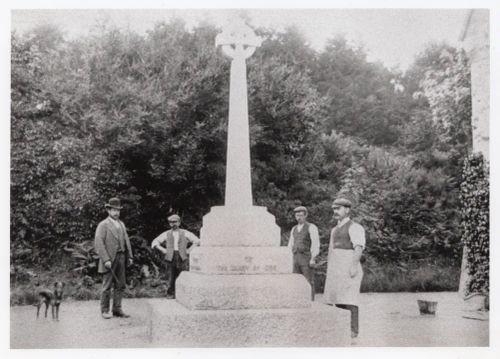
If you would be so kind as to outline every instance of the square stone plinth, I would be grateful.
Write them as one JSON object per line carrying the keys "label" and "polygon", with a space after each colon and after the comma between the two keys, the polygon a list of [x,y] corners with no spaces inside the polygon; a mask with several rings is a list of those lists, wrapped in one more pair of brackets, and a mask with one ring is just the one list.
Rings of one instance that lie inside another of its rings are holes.
{"label": "square stone plinth", "polygon": [[243,246],[211,247],[202,246],[193,248],[190,255],[190,271],[199,273],[210,274],[219,274],[223,275],[232,274],[288,274],[292,273],[293,265],[293,255],[291,251],[288,247],[241,247]]}
{"label": "square stone plinth", "polygon": [[311,287],[302,274],[283,274],[267,275],[263,274],[233,275],[221,275],[205,274],[183,271],[176,281],[176,300],[187,308],[196,310],[215,309],[253,309],[276,308],[306,308],[311,306]]}
{"label": "square stone plinth", "polygon": [[147,302],[151,312],[151,321],[149,337],[154,347],[327,347],[350,346],[350,318],[348,312],[340,309],[315,302],[308,308],[292,309],[216,310],[189,310],[173,300],[159,299],[152,299]]}
{"label": "square stone plinth", "polygon": [[240,208],[235,208],[223,206],[216,206],[211,208],[211,211],[203,217],[202,226],[200,232],[201,246],[280,246],[280,228],[276,223],[275,217],[264,207],[259,206],[255,206]]}

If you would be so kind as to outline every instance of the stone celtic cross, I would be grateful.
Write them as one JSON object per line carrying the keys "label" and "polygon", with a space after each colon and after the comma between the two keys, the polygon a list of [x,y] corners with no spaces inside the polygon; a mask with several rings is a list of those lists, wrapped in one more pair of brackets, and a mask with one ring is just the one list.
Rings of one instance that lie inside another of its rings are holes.
{"label": "stone celtic cross", "polygon": [[231,58],[229,109],[226,177],[225,206],[229,207],[246,208],[253,206],[251,182],[251,171],[248,110],[246,68],[246,59],[251,56],[262,41],[240,17],[235,17],[230,22],[216,38],[216,46],[221,46],[224,53]]}

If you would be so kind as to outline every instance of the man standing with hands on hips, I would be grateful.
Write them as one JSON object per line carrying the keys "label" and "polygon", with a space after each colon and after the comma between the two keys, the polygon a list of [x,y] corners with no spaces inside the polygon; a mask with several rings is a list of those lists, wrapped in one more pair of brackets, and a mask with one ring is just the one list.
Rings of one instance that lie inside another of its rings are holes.
{"label": "man standing with hands on hips", "polygon": [[333,216],[337,221],[337,225],[332,229],[330,238],[326,279],[325,283],[324,298],[327,304],[334,305],[340,308],[349,310],[351,313],[351,337],[356,338],[359,333],[359,307],[358,300],[363,272],[360,262],[362,252],[365,246],[365,230],[361,225],[351,220],[349,215],[353,203],[349,199],[342,197],[338,197],[333,203],[332,207],[334,212]]}
{"label": "man standing with hands on hips", "polygon": [[294,209],[295,218],[298,223],[291,230],[288,246],[292,251],[293,255],[293,273],[303,274],[311,286],[311,299],[314,300],[315,293],[314,276],[314,271],[315,259],[319,252],[320,247],[319,240],[319,234],[317,226],[306,221],[308,213],[307,208],[303,206],[300,206]]}
{"label": "man standing with hands on hips", "polygon": [[198,237],[189,231],[180,228],[181,220],[179,216],[175,214],[168,217],[168,221],[171,229],[164,232],[154,239],[151,245],[153,249],[157,249],[165,255],[167,276],[168,282],[167,299],[175,299],[175,281],[182,271],[186,270],[188,265],[188,255],[190,251],[187,247],[189,242],[190,242],[198,246],[200,245],[200,241]]}
{"label": "man standing with hands on hips", "polygon": [[121,205],[120,199],[116,198],[112,198],[104,205],[108,213],[108,218],[100,222],[96,230],[95,239],[95,249],[99,257],[98,272],[103,274],[103,285],[101,295],[101,314],[104,319],[111,319],[111,314],[109,313],[111,296],[111,289],[114,285],[113,296],[113,303],[112,316],[126,318],[130,316],[124,313],[121,306],[122,298],[126,283],[126,266],[133,264],[131,246],[124,223],[119,220]]}

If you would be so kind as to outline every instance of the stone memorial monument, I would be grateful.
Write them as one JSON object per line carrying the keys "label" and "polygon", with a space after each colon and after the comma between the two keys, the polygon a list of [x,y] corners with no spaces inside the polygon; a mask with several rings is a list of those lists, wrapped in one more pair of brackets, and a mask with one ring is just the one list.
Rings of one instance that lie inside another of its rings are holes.
{"label": "stone memorial monument", "polygon": [[241,18],[237,17],[216,37],[216,43],[231,60],[225,201],[224,206],[212,207],[210,212],[204,216],[200,235],[201,244],[190,253],[190,270],[182,272],[176,282],[176,302],[152,303],[151,337],[153,341],[166,346],[320,346],[347,345],[349,341],[349,318],[343,311],[310,300],[311,287],[302,275],[292,273],[292,254],[289,248],[280,246],[280,229],[276,224],[274,216],[263,207],[253,205],[251,182],[251,169],[246,72],[246,59],[252,55],[262,41]]}
{"label": "stone memorial monument", "polygon": [[261,41],[240,17],[216,37],[216,43],[231,60],[225,201],[225,205],[211,208],[211,212],[204,216],[200,235],[201,246],[193,250],[190,256],[190,272],[183,272],[176,283],[178,301],[190,309],[238,309],[261,308],[299,308],[310,307],[310,286],[302,275],[292,273],[292,254],[288,248],[280,246],[280,228],[276,225],[275,218],[263,207],[254,206],[252,197],[250,151],[247,94],[246,59],[252,55]]}

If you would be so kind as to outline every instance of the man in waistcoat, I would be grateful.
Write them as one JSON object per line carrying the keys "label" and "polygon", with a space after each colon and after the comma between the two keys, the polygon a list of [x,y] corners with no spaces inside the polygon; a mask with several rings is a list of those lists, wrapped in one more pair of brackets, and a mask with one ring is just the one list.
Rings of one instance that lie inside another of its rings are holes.
{"label": "man in waistcoat", "polygon": [[295,218],[298,223],[291,230],[288,246],[291,250],[293,254],[293,273],[303,274],[311,286],[311,297],[313,301],[315,294],[314,277],[314,269],[312,268],[315,264],[315,259],[319,252],[320,245],[319,242],[319,234],[317,226],[307,221],[308,212],[306,207],[300,206],[294,209]]}
{"label": "man in waistcoat", "polygon": [[359,307],[358,300],[363,272],[360,262],[361,256],[365,246],[365,231],[363,227],[350,219],[350,212],[352,205],[351,201],[346,198],[338,197],[333,203],[332,207],[334,212],[333,216],[337,221],[337,225],[332,229],[330,239],[327,269],[324,294],[324,299],[327,304],[334,305],[340,308],[349,310],[351,314],[351,337],[356,338],[359,333]]}
{"label": "man in waistcoat", "polygon": [[168,221],[171,229],[164,232],[154,239],[151,246],[153,249],[157,249],[165,255],[167,276],[168,282],[167,299],[175,299],[175,281],[181,272],[187,269],[188,263],[188,255],[191,248],[188,249],[188,242],[198,246],[200,245],[200,241],[198,237],[189,231],[180,228],[181,220],[179,216],[174,214],[168,217]]}
{"label": "man in waistcoat", "polygon": [[112,198],[104,205],[108,213],[108,218],[100,222],[97,227],[95,235],[95,250],[99,257],[98,272],[103,274],[103,282],[100,305],[101,309],[101,314],[104,319],[111,319],[111,314],[109,313],[111,296],[111,288],[114,287],[113,294],[113,300],[112,315],[116,317],[121,317],[125,318],[130,317],[122,311],[122,298],[126,282],[126,266],[133,264],[131,246],[124,223],[119,220],[121,205],[120,199],[116,198]]}

